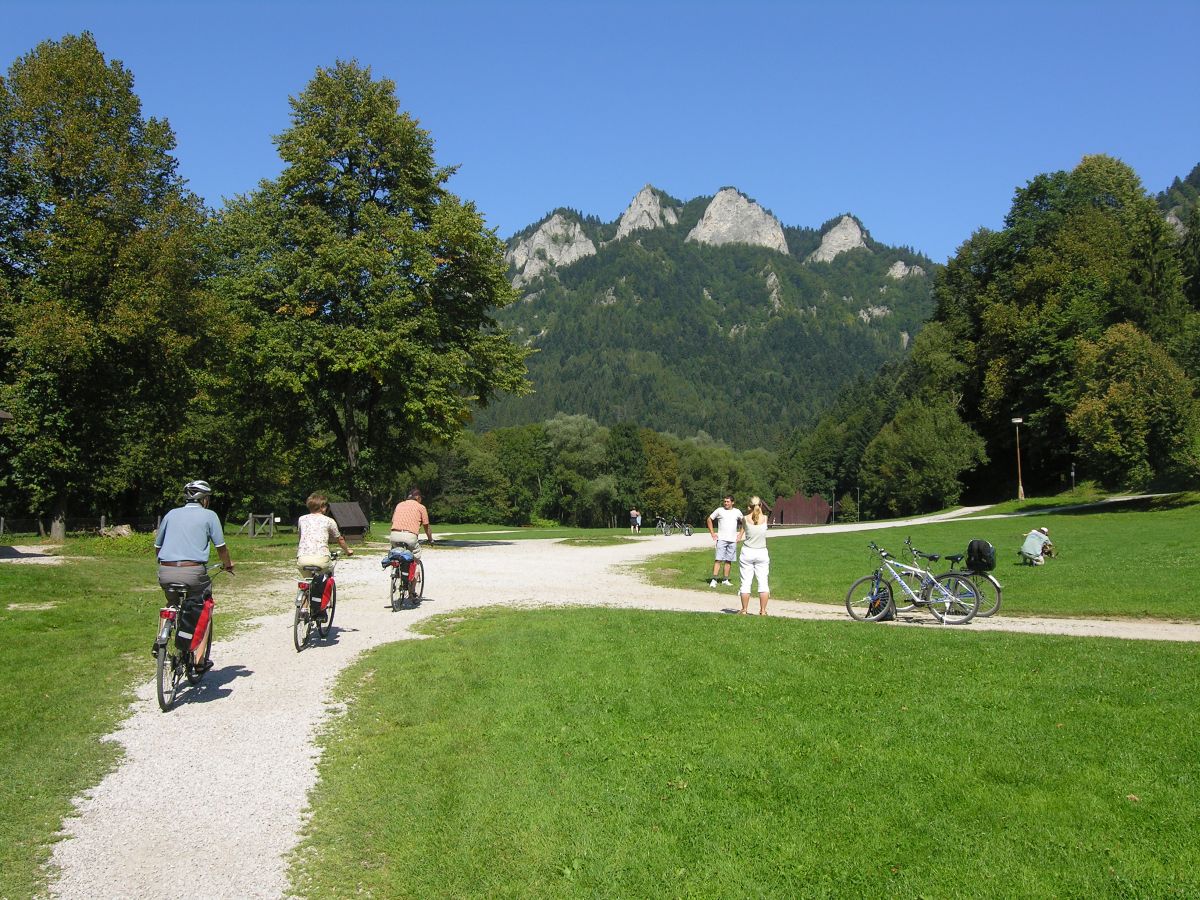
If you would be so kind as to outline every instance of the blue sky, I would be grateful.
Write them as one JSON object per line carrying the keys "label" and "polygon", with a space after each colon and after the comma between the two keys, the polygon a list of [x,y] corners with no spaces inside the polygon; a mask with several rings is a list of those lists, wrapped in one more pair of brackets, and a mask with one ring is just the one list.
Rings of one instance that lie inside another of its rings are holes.
{"label": "blue sky", "polygon": [[213,207],[279,172],[271,138],[289,125],[288,97],[301,92],[318,67],[353,58],[396,82],[401,107],[419,119],[435,140],[439,163],[461,166],[449,187],[477,205],[503,238],[561,205],[612,221],[646,182],[684,200],[734,185],[791,225],[815,227],[843,212],[856,213],[877,240],[913,247],[941,263],[979,226],[1000,227],[1015,189],[1040,173],[1073,167],[1084,154],[1105,153],[1124,159],[1155,193],[1200,162],[1200,67],[1192,46],[1200,28],[1200,2],[1044,0],[1040,2],[819,2],[510,2],[224,2],[0,0],[0,57],[3,69],[44,39],[90,30],[105,53],[130,67],[146,114],[168,118],[177,135],[181,175]]}

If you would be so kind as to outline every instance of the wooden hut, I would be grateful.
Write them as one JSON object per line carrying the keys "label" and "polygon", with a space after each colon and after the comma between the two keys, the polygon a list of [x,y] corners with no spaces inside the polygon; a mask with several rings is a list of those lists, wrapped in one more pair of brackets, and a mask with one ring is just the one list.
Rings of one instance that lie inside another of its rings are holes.
{"label": "wooden hut", "polygon": [[357,502],[329,502],[329,513],[337,524],[340,531],[348,543],[352,541],[360,543],[364,540],[370,526],[368,519]]}

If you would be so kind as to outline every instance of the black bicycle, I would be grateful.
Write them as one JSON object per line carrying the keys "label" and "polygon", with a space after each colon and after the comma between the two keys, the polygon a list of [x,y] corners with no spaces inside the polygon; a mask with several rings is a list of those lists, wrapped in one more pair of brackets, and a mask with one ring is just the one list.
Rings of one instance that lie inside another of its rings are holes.
{"label": "black bicycle", "polygon": [[417,558],[406,548],[398,547],[392,549],[384,560],[384,567],[391,567],[390,584],[390,603],[393,611],[399,611],[407,601],[414,607],[423,596],[424,580],[424,570],[423,561]]}
{"label": "black bicycle", "polygon": [[[310,642],[314,629],[322,640],[331,633],[336,607],[336,584],[332,570],[340,556],[339,550],[330,553],[331,559],[330,571],[326,574],[322,566],[303,566],[302,570],[308,578],[298,582],[293,625],[294,645],[298,653]],[[319,585],[319,592],[315,600],[313,594],[313,584]]]}
{"label": "black bicycle", "polygon": [[[210,655],[213,635],[212,614],[214,603],[210,586],[197,600],[188,601],[189,585],[172,581],[162,586],[167,597],[167,605],[160,609],[160,625],[152,649],[156,662],[156,689],[158,704],[163,712],[171,710],[184,679],[192,686],[197,686],[211,666]],[[219,564],[205,569],[209,575],[222,568]]]}

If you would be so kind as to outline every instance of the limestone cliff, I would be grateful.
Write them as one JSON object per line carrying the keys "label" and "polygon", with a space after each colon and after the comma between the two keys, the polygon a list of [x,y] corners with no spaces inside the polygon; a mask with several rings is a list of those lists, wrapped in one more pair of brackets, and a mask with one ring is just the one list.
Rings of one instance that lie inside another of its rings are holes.
{"label": "limestone cliff", "polygon": [[513,281],[514,286],[521,286],[550,269],[567,265],[597,252],[596,246],[584,232],[580,223],[560,213],[555,213],[531,234],[511,247],[506,254],[506,260],[516,271]]}
{"label": "limestone cliff", "polygon": [[897,260],[889,269],[886,275],[890,278],[898,280],[907,277],[918,277],[926,274],[924,269],[918,265],[909,266],[901,260]]}
{"label": "limestone cliff", "polygon": [[788,249],[781,223],[764,209],[732,188],[724,188],[712,199],[700,221],[687,236],[687,240],[710,245],[745,244],[765,247],[786,254]]}
{"label": "limestone cliff", "polygon": [[844,215],[822,238],[821,245],[806,258],[805,262],[829,262],[842,253],[861,247],[867,247],[861,228],[851,215]]}
{"label": "limestone cliff", "polygon": [[636,230],[654,229],[679,223],[678,209],[662,203],[661,195],[650,185],[646,184],[633,199],[620,218],[615,239],[620,240]]}

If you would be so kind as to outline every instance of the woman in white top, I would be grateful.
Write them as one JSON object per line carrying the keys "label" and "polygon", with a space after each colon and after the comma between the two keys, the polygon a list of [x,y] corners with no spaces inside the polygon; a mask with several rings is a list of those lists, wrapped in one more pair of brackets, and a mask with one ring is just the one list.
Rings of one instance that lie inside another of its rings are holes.
{"label": "woman in white top", "polygon": [[744,515],[741,532],[737,539],[743,541],[739,562],[741,614],[747,614],[752,583],[757,576],[759,597],[759,615],[766,615],[769,596],[769,570],[770,564],[766,538],[769,519],[758,496],[753,496],[750,501],[749,507]]}
{"label": "woman in white top", "polygon": [[348,557],[354,554],[346,543],[334,519],[328,515],[329,504],[324,494],[314,493],[307,498],[306,504],[310,512],[298,519],[299,539],[296,564],[302,576],[305,566],[319,566],[327,573],[332,571],[332,562],[329,544],[331,539],[336,540]]}

